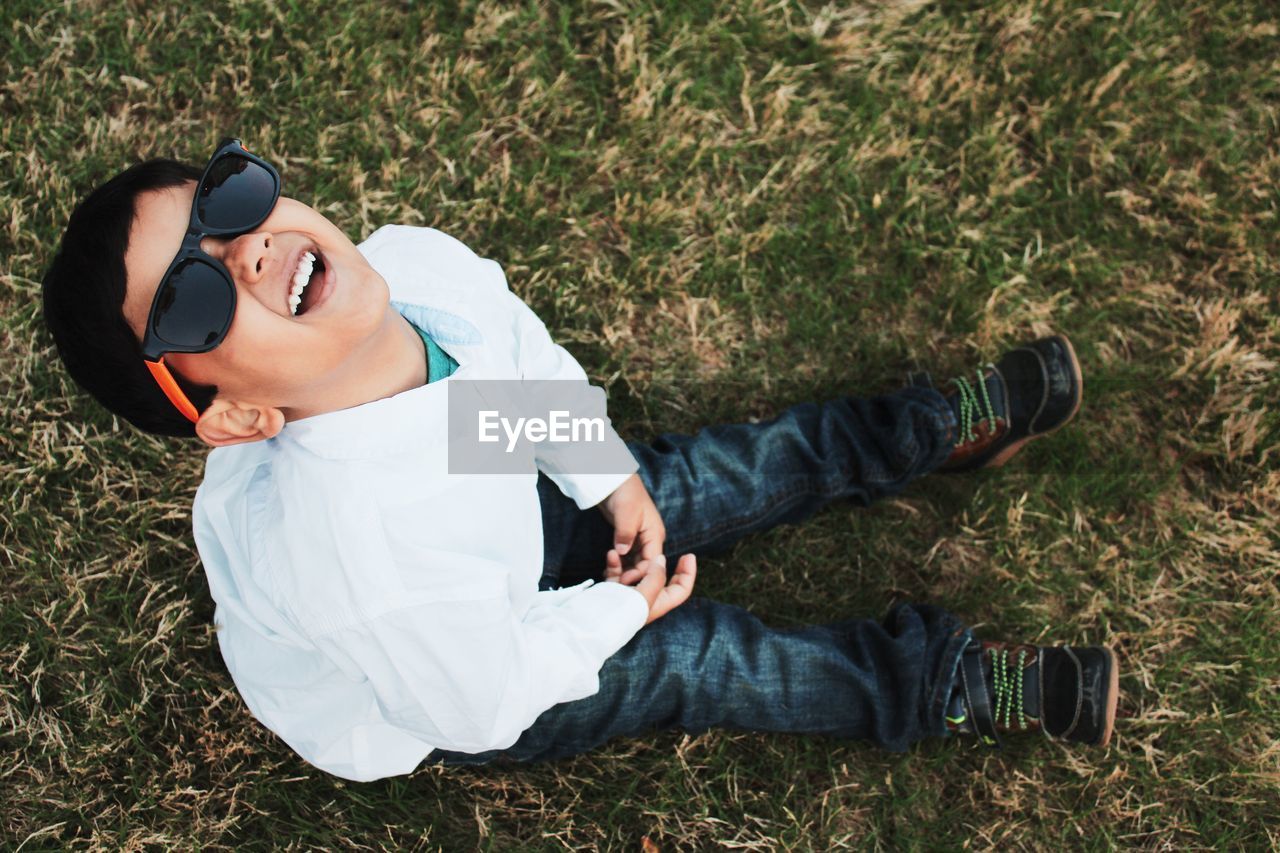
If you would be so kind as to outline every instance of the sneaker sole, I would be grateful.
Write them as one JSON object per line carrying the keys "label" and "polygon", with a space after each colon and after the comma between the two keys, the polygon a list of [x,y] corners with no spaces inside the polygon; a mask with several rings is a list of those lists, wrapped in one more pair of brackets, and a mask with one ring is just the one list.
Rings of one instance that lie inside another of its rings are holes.
{"label": "sneaker sole", "polygon": [[1029,442],[1052,434],[1072,421],[1080,409],[1083,399],[1083,379],[1081,367],[1073,346],[1066,335],[1060,334],[1056,336],[1062,340],[1070,357],[1073,375],[1077,384],[1078,394],[1074,406],[1062,422],[1052,429],[1022,439],[1009,445],[992,458],[987,464],[981,467],[985,469],[1002,467]]}
{"label": "sneaker sole", "polygon": [[1113,733],[1117,710],[1119,689],[1118,685],[1119,677],[1118,663],[1115,653],[1109,648],[1104,647],[1108,661],[1110,670],[1108,698],[1104,729],[1097,745],[1105,748],[1109,743]]}

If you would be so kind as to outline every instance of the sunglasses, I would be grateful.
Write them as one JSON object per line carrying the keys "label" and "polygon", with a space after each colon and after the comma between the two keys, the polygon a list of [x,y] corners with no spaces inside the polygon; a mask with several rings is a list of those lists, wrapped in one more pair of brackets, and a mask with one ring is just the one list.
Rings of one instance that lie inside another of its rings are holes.
{"label": "sunglasses", "polygon": [[150,310],[142,344],[143,361],[170,402],[191,422],[196,423],[199,413],[172,376],[162,357],[168,353],[206,353],[223,342],[232,324],[236,307],[236,291],[233,278],[224,265],[199,247],[204,237],[231,237],[250,232],[267,219],[277,202],[281,189],[280,175],[270,164],[246,151],[239,139],[222,139],[204,170],[194,196],[187,231],[178,252],[162,278]]}

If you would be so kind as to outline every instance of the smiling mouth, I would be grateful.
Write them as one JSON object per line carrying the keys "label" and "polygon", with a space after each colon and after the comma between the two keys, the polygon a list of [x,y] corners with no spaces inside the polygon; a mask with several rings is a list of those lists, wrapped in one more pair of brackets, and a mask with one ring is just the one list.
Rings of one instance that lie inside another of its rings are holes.
{"label": "smiling mouth", "polygon": [[291,314],[296,317],[305,314],[307,310],[315,304],[326,267],[323,256],[316,249],[301,253],[292,277],[288,300]]}

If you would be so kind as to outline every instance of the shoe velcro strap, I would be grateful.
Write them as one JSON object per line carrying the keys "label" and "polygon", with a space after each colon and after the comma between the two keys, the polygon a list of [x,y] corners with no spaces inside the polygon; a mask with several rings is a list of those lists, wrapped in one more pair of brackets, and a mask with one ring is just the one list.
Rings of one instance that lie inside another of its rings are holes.
{"label": "shoe velcro strap", "polygon": [[1085,719],[1085,664],[1074,648],[1066,646],[1041,649],[1038,676],[1041,705],[1041,724],[1045,735],[1059,739],[1073,739]]}
{"label": "shoe velcro strap", "polygon": [[984,739],[999,746],[1000,742],[995,723],[990,693],[982,667],[983,651],[980,643],[974,643],[961,654],[960,669],[966,704],[975,732]]}
{"label": "shoe velcro strap", "polygon": [[1030,353],[1035,359],[1038,364],[1042,388],[1039,402],[1035,406],[1032,414],[1028,421],[1027,431],[1030,436],[1038,433],[1038,421],[1043,414],[1049,402],[1051,383],[1048,366],[1043,354],[1038,350],[1032,347],[1021,347],[1014,351]]}

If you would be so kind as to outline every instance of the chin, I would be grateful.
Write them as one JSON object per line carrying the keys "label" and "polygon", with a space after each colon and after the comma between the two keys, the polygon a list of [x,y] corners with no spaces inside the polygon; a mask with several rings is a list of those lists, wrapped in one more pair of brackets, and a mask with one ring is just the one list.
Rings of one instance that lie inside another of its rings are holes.
{"label": "chin", "polygon": [[357,297],[341,307],[341,321],[346,328],[352,331],[363,330],[374,333],[387,324],[390,314],[396,314],[391,307],[390,292],[379,275],[375,281],[368,282],[368,287],[362,287],[358,294],[347,294]]}
{"label": "chin", "polygon": [[363,288],[364,293],[361,300],[369,305],[370,313],[379,315],[384,314],[390,309],[390,290],[382,276],[369,269],[367,287]]}

